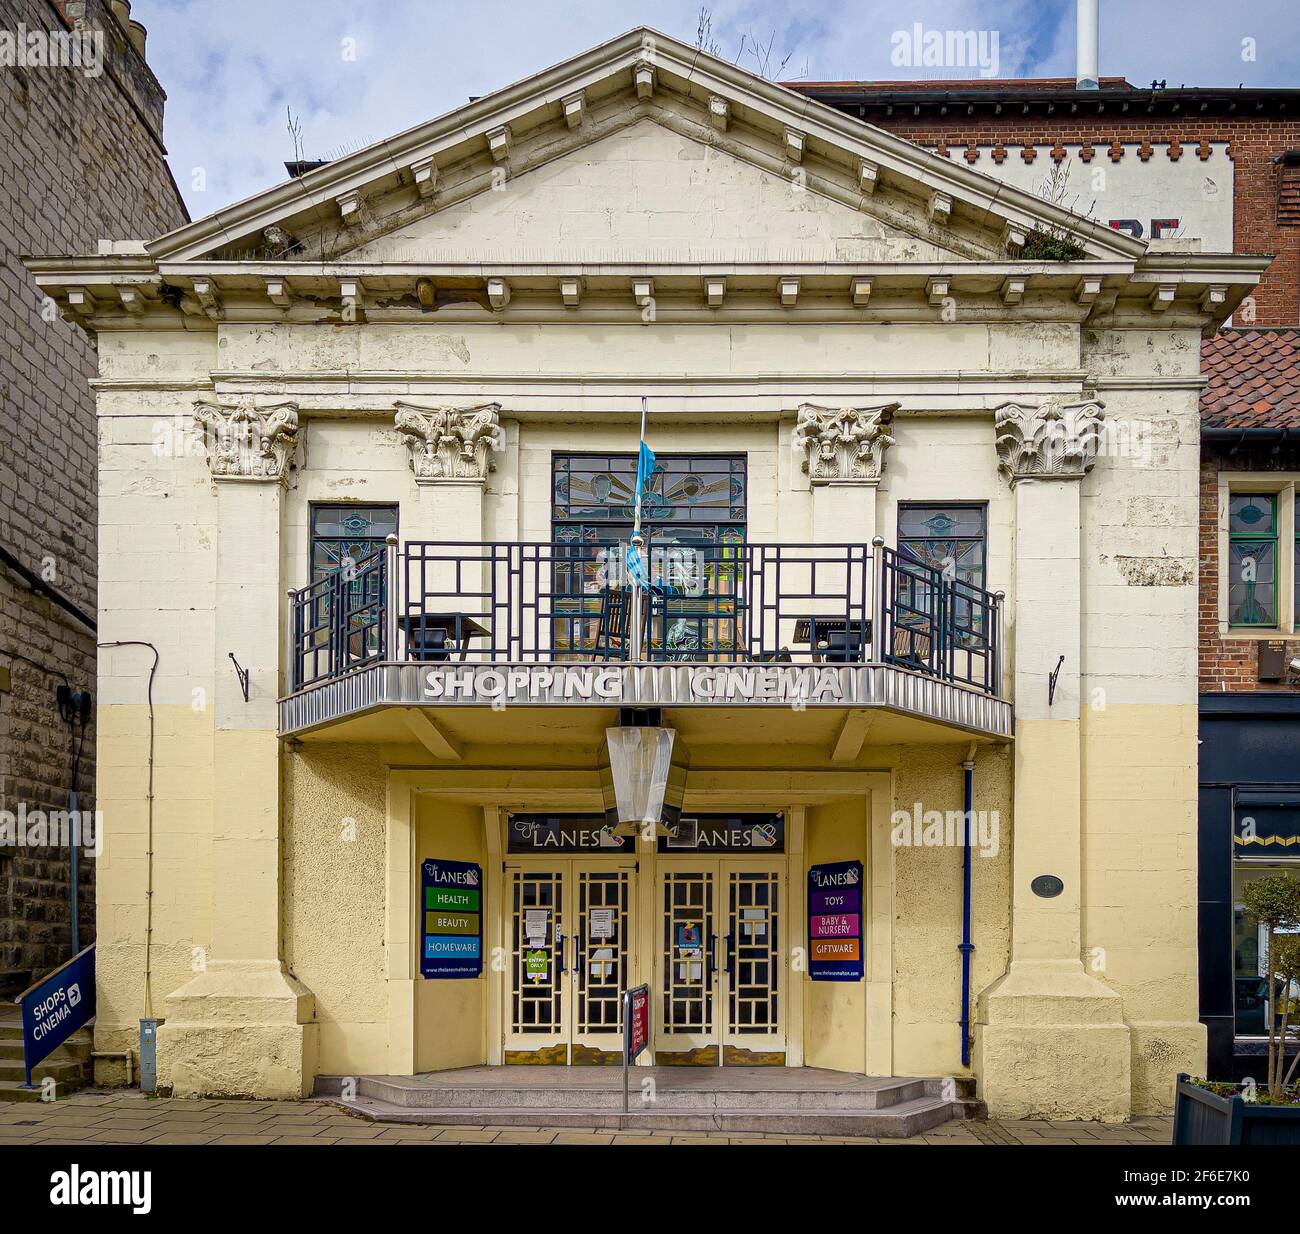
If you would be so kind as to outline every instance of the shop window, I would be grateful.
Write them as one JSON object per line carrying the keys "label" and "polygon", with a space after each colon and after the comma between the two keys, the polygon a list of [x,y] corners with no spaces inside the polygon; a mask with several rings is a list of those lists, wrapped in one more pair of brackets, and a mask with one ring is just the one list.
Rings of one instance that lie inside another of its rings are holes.
{"label": "shop window", "polygon": [[[1233,957],[1235,1030],[1236,1036],[1267,1037],[1269,1017],[1271,1013],[1280,1029],[1282,1006],[1281,989],[1269,989],[1267,954],[1268,948],[1267,930],[1248,914],[1244,901],[1244,888],[1252,880],[1284,872],[1300,878],[1300,861],[1269,863],[1237,859],[1233,869]],[[1300,995],[1300,991],[1292,990],[1291,996]]]}
{"label": "shop window", "polygon": [[1278,521],[1278,495],[1263,493],[1233,493],[1229,503],[1229,536],[1228,595],[1229,623],[1234,626],[1275,628],[1278,623],[1277,585]]}

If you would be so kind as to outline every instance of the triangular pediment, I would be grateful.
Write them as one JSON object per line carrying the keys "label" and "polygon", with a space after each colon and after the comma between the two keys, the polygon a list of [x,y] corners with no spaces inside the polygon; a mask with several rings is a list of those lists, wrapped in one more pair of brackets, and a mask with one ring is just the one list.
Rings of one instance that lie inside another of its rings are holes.
{"label": "triangular pediment", "polygon": [[921,210],[899,198],[892,207],[896,220],[884,221],[876,210],[847,205],[740,158],[723,148],[676,131],[657,116],[638,118],[628,125],[511,179],[502,192],[490,189],[338,252],[347,262],[428,262],[433,263],[687,261],[709,262],[850,261],[875,262],[937,261],[955,256],[951,248],[924,237],[928,222]]}
{"label": "triangular pediment", "polygon": [[1132,260],[1146,250],[1142,243],[937,155],[656,32],[641,28],[444,116],[291,180],[160,238],[146,247],[156,262],[225,260],[474,261],[509,259],[501,244],[533,259],[564,261],[566,252],[600,257],[604,246],[628,259],[717,260],[984,260],[1015,255],[1025,236],[1044,229],[1073,240],[1082,259]]}

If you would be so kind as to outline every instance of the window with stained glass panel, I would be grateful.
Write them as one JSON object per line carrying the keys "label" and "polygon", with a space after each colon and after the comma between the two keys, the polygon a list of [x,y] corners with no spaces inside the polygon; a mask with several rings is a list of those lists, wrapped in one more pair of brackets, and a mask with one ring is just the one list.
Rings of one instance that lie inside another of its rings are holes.
{"label": "window with stained glass panel", "polygon": [[898,516],[899,547],[904,556],[940,571],[949,579],[955,578],[978,587],[984,587],[986,560],[986,524],[985,507],[978,505],[940,505],[900,504]]}
{"label": "window with stained glass panel", "polygon": [[1277,495],[1268,493],[1231,493],[1229,497],[1228,600],[1228,619],[1231,626],[1272,628],[1278,624],[1277,566],[1278,542]]}
{"label": "window with stained glass panel", "polygon": [[[691,595],[675,593],[670,585],[662,599],[660,627],[652,632],[651,654],[658,658],[691,659],[736,649],[740,618],[739,582],[743,569],[739,552],[731,550],[746,540],[746,459],[744,455],[659,454],[642,503],[642,528],[653,573],[668,549],[688,550],[696,573]],[[558,547],[556,593],[573,599],[557,600],[557,647],[581,652],[597,640],[607,551],[629,543],[635,514],[636,454],[556,454],[553,459],[553,537]]]}
{"label": "window with stained glass panel", "polygon": [[321,504],[311,506],[311,571],[314,582],[349,561],[354,564],[384,546],[387,535],[397,533],[399,509],[395,506],[329,505]]}

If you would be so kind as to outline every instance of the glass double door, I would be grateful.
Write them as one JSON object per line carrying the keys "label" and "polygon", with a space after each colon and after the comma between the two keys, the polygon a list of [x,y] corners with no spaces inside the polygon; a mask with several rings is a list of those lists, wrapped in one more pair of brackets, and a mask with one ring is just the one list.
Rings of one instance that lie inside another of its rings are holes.
{"label": "glass double door", "polygon": [[728,1065],[785,1064],[786,993],[788,989],[784,863],[681,857],[660,861],[658,895],[662,912],[656,968],[656,1063],[666,1064]]}
{"label": "glass double door", "polygon": [[622,1060],[622,993],[631,983],[630,963],[636,862],[606,860],[559,860],[507,866],[507,937],[510,943],[509,978],[505,985],[505,1063],[576,1064],[616,1064]]}

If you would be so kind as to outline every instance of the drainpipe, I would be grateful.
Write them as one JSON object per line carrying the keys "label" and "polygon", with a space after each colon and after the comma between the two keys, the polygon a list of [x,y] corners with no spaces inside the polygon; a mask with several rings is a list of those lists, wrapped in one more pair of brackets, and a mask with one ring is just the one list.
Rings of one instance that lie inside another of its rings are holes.
{"label": "drainpipe", "polygon": [[976,745],[972,742],[962,763],[964,778],[964,815],[962,939],[958,949],[961,954],[961,1063],[964,1068],[970,1066],[970,1020],[971,958],[974,948],[971,938],[972,882],[972,863],[971,830],[973,823],[973,776]]}

